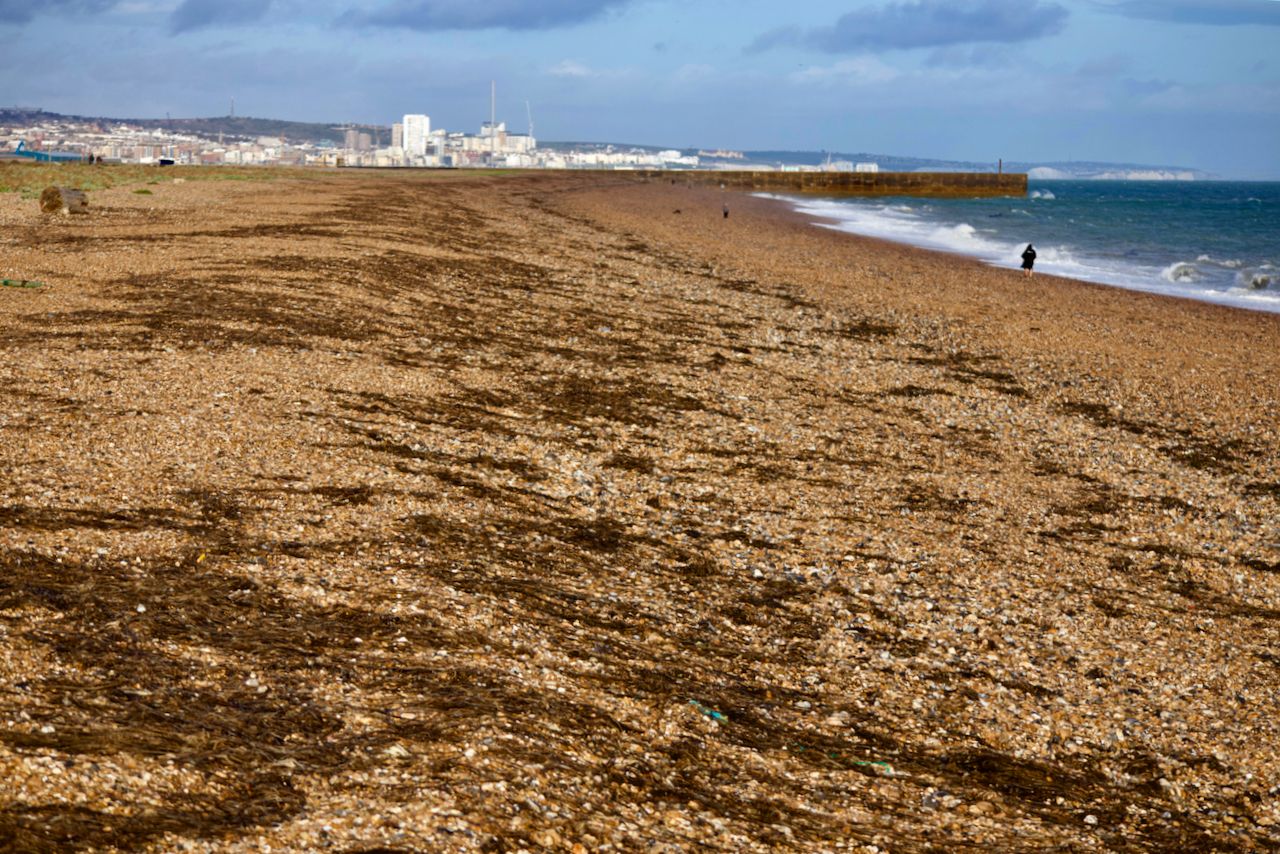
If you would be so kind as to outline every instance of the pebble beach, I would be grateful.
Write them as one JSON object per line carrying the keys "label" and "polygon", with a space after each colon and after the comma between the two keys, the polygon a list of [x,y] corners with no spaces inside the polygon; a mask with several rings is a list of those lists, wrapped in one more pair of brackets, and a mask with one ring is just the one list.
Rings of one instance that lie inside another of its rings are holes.
{"label": "pebble beach", "polygon": [[0,849],[19,851],[736,851],[1267,851],[1280,839],[1280,317],[1036,275],[826,230],[778,200],[617,174],[263,171],[261,180],[213,181],[157,169],[154,182],[90,192],[87,215],[49,218],[19,193],[0,194],[0,275],[41,286],[0,288],[0,781]]}

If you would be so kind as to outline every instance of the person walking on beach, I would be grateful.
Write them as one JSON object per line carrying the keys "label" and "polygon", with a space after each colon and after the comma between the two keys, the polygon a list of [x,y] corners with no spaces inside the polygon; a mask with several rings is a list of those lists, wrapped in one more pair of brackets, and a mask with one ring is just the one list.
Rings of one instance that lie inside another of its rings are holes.
{"label": "person walking on beach", "polygon": [[1028,244],[1021,256],[1022,260],[1022,268],[1024,277],[1029,277],[1033,276],[1033,267],[1037,254],[1032,244]]}

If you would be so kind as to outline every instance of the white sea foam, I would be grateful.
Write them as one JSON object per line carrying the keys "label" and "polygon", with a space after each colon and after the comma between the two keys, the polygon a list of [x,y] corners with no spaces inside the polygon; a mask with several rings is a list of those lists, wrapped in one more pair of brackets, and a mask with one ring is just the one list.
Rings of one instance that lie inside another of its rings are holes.
{"label": "white sea foam", "polygon": [[1160,275],[1162,279],[1175,283],[1194,282],[1199,281],[1202,277],[1201,271],[1194,263],[1184,262],[1176,262],[1163,269]]}
{"label": "white sea foam", "polygon": [[1029,199],[1051,200],[1055,200],[1056,198],[1055,194],[1048,190],[1034,190],[1029,193]]}
{"label": "white sea foam", "polygon": [[1218,261],[1207,255],[1201,255],[1196,259],[1198,263],[1212,264],[1227,269],[1240,269],[1243,265],[1243,261],[1236,259]]}
{"label": "white sea foam", "polygon": [[[1178,262],[1165,267],[1147,266],[1118,258],[1091,257],[1065,245],[1037,244],[1036,271],[1102,284],[1280,313],[1280,274],[1271,263],[1245,269],[1237,259],[1219,262],[1207,256],[1194,262]],[[1017,269],[1026,243],[1013,243],[977,229],[968,223],[943,224],[928,218],[931,209],[925,204],[919,210],[903,204],[860,203],[808,198],[780,197],[794,205],[799,212],[829,220],[823,227],[978,258],[994,266]],[[1230,279],[1207,275],[1208,270],[1238,270]]]}
{"label": "white sea foam", "polygon": [[1242,270],[1237,274],[1236,281],[1239,286],[1255,291],[1269,289],[1275,287],[1280,279],[1274,270],[1266,270],[1259,268],[1255,270]]}

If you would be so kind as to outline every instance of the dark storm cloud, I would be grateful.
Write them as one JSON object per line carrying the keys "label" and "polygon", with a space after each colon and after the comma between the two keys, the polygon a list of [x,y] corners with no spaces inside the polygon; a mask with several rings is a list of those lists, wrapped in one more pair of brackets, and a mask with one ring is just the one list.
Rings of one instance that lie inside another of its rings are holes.
{"label": "dark storm cloud", "polygon": [[831,53],[846,53],[855,51],[933,47],[982,42],[1022,42],[1054,34],[1062,30],[1068,16],[1067,10],[1058,3],[1022,0],[915,0],[911,2],[892,2],[877,8],[860,9],[843,15],[833,25],[805,30],[789,27],[764,34],[747,49],[753,52],[786,45],[812,48]]}
{"label": "dark storm cloud", "polygon": [[174,34],[214,26],[233,26],[252,22],[262,18],[270,6],[270,2],[261,0],[186,0],[172,12],[170,19],[170,29]]}
{"label": "dark storm cloud", "polygon": [[496,29],[519,30],[542,30],[581,23],[597,17],[610,10],[629,5],[633,0],[397,0],[373,11],[350,10],[339,19],[346,25],[402,28],[424,31]]}
{"label": "dark storm cloud", "polygon": [[74,16],[102,12],[116,5],[119,0],[0,0],[0,24],[13,24],[29,22],[35,15]]}
{"label": "dark storm cloud", "polygon": [[1280,25],[1280,3],[1273,0],[1122,0],[1103,4],[1106,9],[1127,17],[1183,23],[1215,25]]}

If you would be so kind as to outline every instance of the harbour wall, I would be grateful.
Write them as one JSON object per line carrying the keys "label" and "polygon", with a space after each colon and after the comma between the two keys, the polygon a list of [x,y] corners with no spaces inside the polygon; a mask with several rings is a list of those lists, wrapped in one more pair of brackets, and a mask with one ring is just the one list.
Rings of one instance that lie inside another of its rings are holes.
{"label": "harbour wall", "polygon": [[794,194],[807,194],[827,196],[900,196],[973,198],[980,197],[1026,196],[1028,175],[1020,173],[883,172],[874,173],[689,170],[683,171],[637,170],[627,173],[649,181],[695,184],[701,186],[722,186],[727,189]]}

